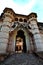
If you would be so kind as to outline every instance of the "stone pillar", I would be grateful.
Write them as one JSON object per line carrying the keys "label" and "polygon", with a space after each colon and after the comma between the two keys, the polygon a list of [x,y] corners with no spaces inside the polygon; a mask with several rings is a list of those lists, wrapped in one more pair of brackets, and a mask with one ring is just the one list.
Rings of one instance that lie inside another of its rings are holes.
{"label": "stone pillar", "polygon": [[29,18],[29,21],[31,26],[32,32],[34,38],[35,44],[34,42],[36,50],[35,52],[42,52],[43,50],[43,45],[41,37],[40,32],[38,28],[37,21],[37,14],[35,13],[31,13],[28,18]]}
{"label": "stone pillar", "polygon": [[5,34],[7,37],[8,35],[7,36],[5,32],[3,32],[2,27],[3,22],[1,20],[0,22],[0,53],[2,53],[0,54],[5,53],[6,46],[7,46],[6,42],[8,41],[6,37],[5,38]]}
{"label": "stone pillar", "polygon": [[2,53],[6,54],[7,50],[9,49],[8,45],[9,41],[9,34],[11,26],[12,21],[14,18],[14,16],[10,14],[13,13],[11,9],[7,8],[4,10],[4,13],[3,18],[4,16],[2,26],[0,33],[0,53]]}

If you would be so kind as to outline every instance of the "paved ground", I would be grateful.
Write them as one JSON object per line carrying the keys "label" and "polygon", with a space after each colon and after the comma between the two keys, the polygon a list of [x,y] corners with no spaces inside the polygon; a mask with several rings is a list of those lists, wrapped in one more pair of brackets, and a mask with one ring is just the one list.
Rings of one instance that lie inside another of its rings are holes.
{"label": "paved ground", "polygon": [[15,54],[7,58],[5,61],[1,62],[0,61],[0,65],[43,65],[43,60],[42,60],[38,57],[33,54],[23,53],[21,54]]}

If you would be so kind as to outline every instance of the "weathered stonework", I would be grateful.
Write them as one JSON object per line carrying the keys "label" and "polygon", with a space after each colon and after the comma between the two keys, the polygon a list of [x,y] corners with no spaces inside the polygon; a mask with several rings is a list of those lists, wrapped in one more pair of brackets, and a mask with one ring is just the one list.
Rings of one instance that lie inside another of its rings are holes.
{"label": "weathered stonework", "polygon": [[[11,54],[17,52],[21,51],[21,52],[43,52],[43,39],[42,39],[43,37],[42,36],[43,34],[42,33],[43,33],[43,29],[40,31],[39,27],[40,27],[40,25],[38,26],[38,22],[37,22],[37,14],[36,13],[31,13],[31,14],[29,14],[27,17],[26,15],[17,14],[11,9],[10,8],[5,8],[3,12],[3,15],[1,15],[2,17],[0,18],[0,54],[9,54],[9,53]],[[23,48],[23,50],[22,50],[21,46],[19,46],[19,44],[20,42],[24,44],[21,44]],[[20,37],[21,37],[20,40],[17,40]],[[23,39],[23,41],[21,41],[21,38]],[[16,46],[18,44],[18,47],[16,48]],[[21,31],[20,33],[19,31]],[[42,33],[41,32],[42,31]],[[19,41],[19,43],[18,42]],[[43,28],[43,27],[42,28]],[[19,32],[19,33],[18,32]],[[16,44],[17,43],[17,44]],[[16,50],[15,50],[16,49]]]}

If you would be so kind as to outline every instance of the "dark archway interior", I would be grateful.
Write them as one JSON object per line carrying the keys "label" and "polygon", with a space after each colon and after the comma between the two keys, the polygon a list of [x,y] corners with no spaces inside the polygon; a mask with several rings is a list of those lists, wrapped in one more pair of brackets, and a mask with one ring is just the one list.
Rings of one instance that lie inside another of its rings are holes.
{"label": "dark archway interior", "polygon": [[19,37],[23,39],[23,48],[22,52],[26,53],[26,41],[25,37],[24,32],[23,30],[20,30],[17,32],[16,39]]}

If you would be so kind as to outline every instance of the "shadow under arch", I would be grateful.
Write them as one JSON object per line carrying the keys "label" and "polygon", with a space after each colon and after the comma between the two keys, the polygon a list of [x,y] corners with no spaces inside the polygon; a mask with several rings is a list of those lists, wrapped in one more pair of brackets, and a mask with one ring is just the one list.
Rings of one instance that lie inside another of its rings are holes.
{"label": "shadow under arch", "polygon": [[22,49],[21,46],[18,50],[18,48],[15,44],[15,51],[19,51],[20,50],[25,53],[27,52],[26,43],[25,34],[24,36],[24,31],[22,30],[18,30],[17,32],[16,39],[16,43],[15,43],[16,45],[18,40],[18,46],[20,42],[23,42]]}

